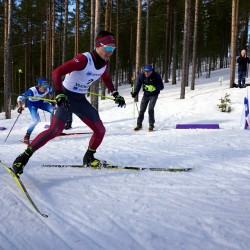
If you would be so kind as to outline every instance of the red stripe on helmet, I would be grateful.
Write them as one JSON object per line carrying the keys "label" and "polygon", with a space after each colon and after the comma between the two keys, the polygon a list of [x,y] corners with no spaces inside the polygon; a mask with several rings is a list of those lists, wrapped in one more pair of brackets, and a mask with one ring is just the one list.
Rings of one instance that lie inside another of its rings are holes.
{"label": "red stripe on helmet", "polygon": [[96,40],[96,47],[100,47],[102,46],[101,43],[105,45],[110,44],[115,44],[115,38],[113,36],[109,35],[105,36],[104,36]]}

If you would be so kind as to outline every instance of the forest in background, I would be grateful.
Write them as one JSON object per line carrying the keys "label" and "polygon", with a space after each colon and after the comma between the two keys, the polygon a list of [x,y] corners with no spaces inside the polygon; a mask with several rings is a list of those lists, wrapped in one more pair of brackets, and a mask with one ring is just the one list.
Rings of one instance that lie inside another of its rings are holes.
{"label": "forest in background", "polygon": [[[249,55],[249,30],[250,0],[146,0],[142,1],[122,0],[75,0],[50,0],[46,1],[34,0],[6,0],[0,2],[0,52],[0,82],[0,112],[5,111],[7,119],[11,117],[11,109],[15,108],[17,95],[35,85],[38,77],[44,76],[51,82],[52,71],[64,62],[73,58],[76,54],[92,50],[94,46],[94,38],[99,30],[108,30],[114,33],[117,40],[116,49],[111,59],[109,70],[114,83],[118,89],[121,84],[133,84],[145,64],[152,64],[156,71],[160,73],[165,83],[177,84],[180,79],[180,98],[185,98],[185,87],[190,86],[194,90],[194,79],[203,74],[210,78],[211,71],[235,64],[234,57],[240,54],[241,49],[246,49]],[[191,65],[193,76],[191,80],[188,76]],[[98,103],[93,99],[94,105],[98,107]],[[105,94],[105,89],[101,89],[102,93]],[[94,89],[96,93],[100,89]]]}

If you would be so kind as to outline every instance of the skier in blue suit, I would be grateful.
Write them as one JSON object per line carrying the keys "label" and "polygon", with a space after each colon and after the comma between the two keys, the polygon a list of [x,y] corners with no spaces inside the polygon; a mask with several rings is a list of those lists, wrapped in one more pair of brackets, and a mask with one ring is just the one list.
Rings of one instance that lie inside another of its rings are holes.
{"label": "skier in blue suit", "polygon": [[31,97],[32,96],[39,98],[44,98],[48,93],[52,99],[53,95],[53,90],[49,85],[46,78],[42,77],[41,76],[38,80],[38,85],[30,88],[20,96],[17,99],[18,108],[17,112],[21,114],[24,109],[23,104],[26,99],[27,99],[27,106],[30,112],[33,121],[29,126],[26,134],[24,138],[24,143],[29,144],[30,135],[40,120],[40,115],[39,117],[38,109],[40,109],[48,112],[52,114],[54,107],[48,102],[43,100],[39,100]]}

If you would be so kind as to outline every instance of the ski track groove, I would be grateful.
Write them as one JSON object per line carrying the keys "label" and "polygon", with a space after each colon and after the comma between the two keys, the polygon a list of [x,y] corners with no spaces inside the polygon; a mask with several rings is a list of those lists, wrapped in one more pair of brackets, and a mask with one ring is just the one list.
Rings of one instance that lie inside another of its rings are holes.
{"label": "ski track groove", "polygon": [[[133,231],[131,234],[128,230],[127,232],[125,225],[123,228],[122,224],[124,223],[118,222],[118,219],[122,216],[118,213],[117,213],[110,215],[110,213],[109,212],[104,210],[103,213],[105,213],[105,214],[112,223],[112,224],[116,226],[118,230],[117,230],[122,237],[125,238],[123,241],[119,242],[117,242],[117,246],[112,246],[113,249],[119,249],[119,247],[122,243],[123,246],[126,245],[125,249],[146,249],[145,246],[141,245],[138,241],[134,235],[133,237]],[[131,218],[132,218],[136,215],[133,214]],[[127,242],[129,242],[129,245],[127,245]],[[131,240],[133,241],[130,241]]]}
{"label": "ski track groove", "polygon": [[[78,220],[79,224],[72,224],[72,222],[68,225],[68,219],[74,219],[74,221],[76,221],[74,217],[75,216],[70,216],[70,214],[66,214],[62,211],[57,210],[57,212],[53,211],[50,217],[53,217],[54,221],[46,223],[46,224],[50,230],[56,234],[60,240],[60,243],[64,241],[65,246],[61,246],[64,250],[66,245],[68,250],[69,249],[73,249],[77,250],[81,248],[80,244],[84,242],[86,249],[88,249],[87,245],[91,246],[89,247],[99,246],[99,245],[85,234],[81,235],[81,229],[77,226],[82,225],[83,225],[82,221]],[[67,225],[66,227],[62,228],[61,225],[63,221],[63,225]],[[97,249],[102,249],[101,247]],[[92,248],[95,249],[97,248]]]}

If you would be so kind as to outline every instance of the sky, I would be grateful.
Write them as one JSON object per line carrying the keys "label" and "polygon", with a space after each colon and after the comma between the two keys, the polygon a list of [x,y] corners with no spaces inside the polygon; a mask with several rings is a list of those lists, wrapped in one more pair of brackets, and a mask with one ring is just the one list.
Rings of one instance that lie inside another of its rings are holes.
{"label": "sky", "polygon": [[[110,163],[125,166],[171,168],[190,167],[194,170],[187,172],[166,172],[115,170],[100,170],[73,168],[50,168],[41,166],[45,164],[81,164],[83,156],[87,148],[91,134],[57,137],[35,152],[25,168],[21,178],[32,198],[41,212],[47,214],[48,218],[42,217],[32,208],[8,173],[0,166],[0,250],[27,249],[51,249],[124,250],[187,250],[246,250],[250,249],[250,156],[248,150],[250,146],[250,131],[242,128],[241,123],[244,99],[248,89],[229,88],[229,68],[211,72],[211,78],[202,77],[196,80],[196,87],[193,91],[186,87],[186,99],[180,99],[180,82],[176,85],[165,83],[165,89],[160,93],[155,109],[155,132],[147,132],[148,116],[146,112],[142,131],[133,132],[138,114],[139,103],[135,104],[131,98],[129,85],[121,86],[118,92],[125,97],[127,108],[118,108],[112,100],[100,100],[100,116],[106,128],[106,135],[95,156]],[[0,132],[0,160],[10,166],[16,157],[26,149],[26,145],[21,143],[31,119],[29,112],[25,108],[6,141],[6,138],[18,114],[15,109],[12,113],[12,119],[5,120],[4,113],[0,113],[0,127],[8,128]],[[176,129],[176,124],[219,124],[219,129]],[[72,128],[64,133],[85,132],[92,132],[74,115]],[[227,92],[230,96],[232,111],[228,113],[221,112],[217,105]],[[31,135],[31,139],[44,130],[44,126],[48,124],[49,116],[40,111],[41,121]],[[140,91],[139,100],[143,97]]]}

